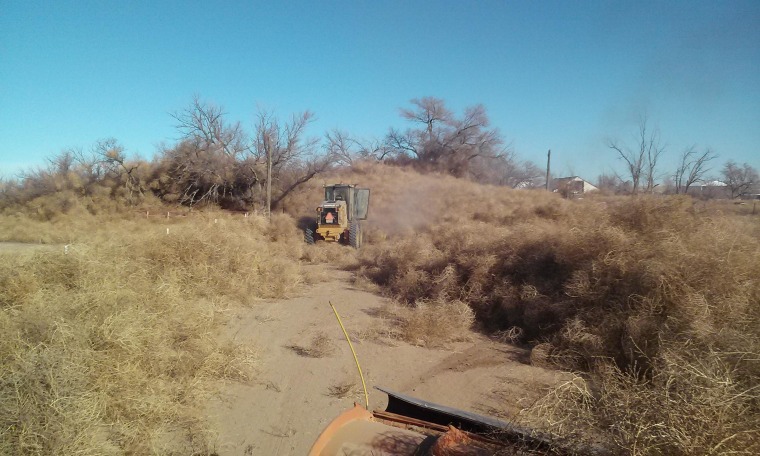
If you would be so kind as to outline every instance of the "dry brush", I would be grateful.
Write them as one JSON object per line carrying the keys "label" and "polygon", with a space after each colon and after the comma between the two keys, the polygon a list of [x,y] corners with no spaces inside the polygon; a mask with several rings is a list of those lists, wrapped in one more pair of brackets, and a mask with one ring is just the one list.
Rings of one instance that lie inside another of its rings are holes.
{"label": "dry brush", "polygon": [[0,271],[0,437],[0,454],[206,454],[213,451],[214,437],[202,417],[203,399],[214,390],[214,383],[226,379],[246,380],[253,372],[257,354],[250,347],[220,342],[214,333],[230,303],[284,295],[302,280],[292,222],[274,221],[292,228],[275,232],[256,217],[234,223],[215,223],[211,213],[207,218],[199,217],[171,222],[93,220],[100,228],[90,227],[89,234],[72,227],[71,235],[80,239],[64,254],[62,249],[3,255]]}
{"label": "dry brush", "polygon": [[[588,433],[601,433],[621,452],[633,454],[753,454],[760,451],[760,285],[760,224],[757,217],[683,197],[594,198],[571,202],[543,192],[512,191],[439,176],[425,176],[377,165],[339,179],[367,182],[373,189],[373,218],[369,232],[373,241],[360,255],[357,270],[360,280],[368,280],[409,309],[417,309],[424,321],[431,324],[436,320],[425,316],[439,303],[467,303],[484,331],[510,335],[511,341],[539,347],[541,363],[579,372],[588,384],[584,394],[558,395],[565,400],[553,400],[551,414],[560,415]],[[405,339],[414,342],[436,334],[430,327],[420,324]],[[439,304],[438,315],[452,314],[450,308]],[[536,407],[545,417],[547,403]]]}

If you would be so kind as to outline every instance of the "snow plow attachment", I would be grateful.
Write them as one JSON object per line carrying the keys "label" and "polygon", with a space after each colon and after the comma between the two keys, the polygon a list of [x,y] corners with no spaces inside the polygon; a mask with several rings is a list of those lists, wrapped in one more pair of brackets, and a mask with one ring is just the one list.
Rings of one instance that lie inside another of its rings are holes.
{"label": "snow plow attachment", "polygon": [[565,454],[605,456],[613,453],[602,446],[580,445],[576,447],[554,441],[549,437],[528,429],[488,417],[422,400],[391,391],[384,388],[374,387],[388,395],[388,405],[385,411],[369,411],[357,404],[340,415],[328,425],[312,446],[309,456],[366,455],[388,455],[431,456],[456,455],[485,456],[509,449],[527,451],[520,454],[547,454],[560,455]]}

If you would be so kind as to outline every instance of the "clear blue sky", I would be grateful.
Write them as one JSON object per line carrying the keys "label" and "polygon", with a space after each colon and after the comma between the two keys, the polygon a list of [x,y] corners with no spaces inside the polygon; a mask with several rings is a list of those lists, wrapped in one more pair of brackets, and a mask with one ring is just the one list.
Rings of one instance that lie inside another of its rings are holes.
{"label": "clear blue sky", "polygon": [[668,146],[663,171],[670,171],[684,146],[712,147],[721,155],[714,174],[728,158],[760,168],[760,1],[579,1],[237,1],[32,1],[0,0],[0,174],[13,175],[20,169],[43,164],[44,159],[68,147],[89,147],[99,138],[116,137],[128,152],[151,158],[159,142],[171,143],[178,137],[170,113],[189,105],[194,93],[225,108],[230,118],[250,127],[258,106],[274,109],[282,117],[309,109],[319,117],[309,132],[316,137],[335,127],[365,138],[382,137],[391,126],[404,127],[397,111],[415,97],[443,97],[456,112],[477,102],[485,105],[493,122],[520,157],[544,164],[547,149],[551,149],[556,174],[578,174],[594,181],[600,172],[623,168],[605,145],[605,137],[632,141],[638,116],[646,112]]}

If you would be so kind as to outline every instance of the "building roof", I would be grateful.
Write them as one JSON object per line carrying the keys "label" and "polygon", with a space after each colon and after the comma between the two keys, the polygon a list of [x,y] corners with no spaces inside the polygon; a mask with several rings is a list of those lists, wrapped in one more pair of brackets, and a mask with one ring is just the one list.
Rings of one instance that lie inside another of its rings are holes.
{"label": "building roof", "polygon": [[558,181],[583,181],[588,182],[578,176],[569,176],[571,177],[566,177],[556,178],[553,180]]}
{"label": "building roof", "polygon": [[713,181],[709,181],[701,182],[699,185],[703,187],[725,187],[728,185],[725,183],[720,181],[714,180]]}

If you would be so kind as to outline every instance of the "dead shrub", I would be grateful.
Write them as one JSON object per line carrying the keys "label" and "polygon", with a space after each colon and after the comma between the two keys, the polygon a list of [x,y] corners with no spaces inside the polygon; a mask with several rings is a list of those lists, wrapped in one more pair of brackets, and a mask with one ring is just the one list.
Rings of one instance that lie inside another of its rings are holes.
{"label": "dead shrub", "polygon": [[361,389],[355,381],[347,380],[348,381],[343,381],[330,386],[328,391],[328,395],[332,397],[343,399],[344,398],[356,398],[361,397],[362,393]]}
{"label": "dead shrub", "polygon": [[383,310],[389,329],[388,335],[405,341],[412,344],[430,347],[442,347],[451,342],[469,340],[470,331],[475,319],[474,313],[468,305],[460,301],[418,301],[412,306],[398,304],[392,305]]}
{"label": "dead shrub", "polygon": [[309,345],[301,345],[293,344],[288,347],[296,353],[301,356],[313,358],[321,358],[329,356],[335,353],[337,347],[327,333],[320,331],[315,334],[312,338]]}
{"label": "dead shrub", "polygon": [[209,451],[211,438],[199,407],[221,379],[247,380],[258,358],[250,348],[218,342],[214,335],[229,301],[247,302],[260,297],[276,297],[293,290],[300,280],[299,253],[291,250],[290,241],[272,242],[262,227],[244,222],[232,225],[195,218],[171,220],[123,220],[88,216],[87,221],[96,223],[87,232],[72,220],[62,219],[55,224],[34,225],[52,232],[71,222],[73,236],[80,240],[66,253],[57,249],[3,255],[0,264],[0,409],[0,454],[196,454]]}
{"label": "dead shrub", "polygon": [[551,367],[557,367],[556,363],[552,361],[552,354],[553,348],[551,344],[547,343],[540,343],[533,346],[530,353],[530,361],[532,366],[548,368]]}
{"label": "dead shrub", "polygon": [[[577,444],[587,441],[594,431],[594,420],[595,396],[586,379],[575,374],[571,379],[564,382],[552,389],[529,407],[521,410],[518,422],[525,423],[534,428],[549,432],[556,438],[573,441]],[[536,348],[542,347],[543,343]],[[542,348],[541,352],[546,353]]]}
{"label": "dead shrub", "polygon": [[356,264],[356,259],[357,251],[349,246],[338,244],[340,243],[329,243],[320,241],[313,245],[304,245],[301,260],[310,264],[327,264],[335,266],[342,269],[352,269]]}
{"label": "dead shrub", "polygon": [[493,334],[492,338],[499,341],[503,343],[517,344],[521,340],[523,336],[523,331],[521,327],[514,326],[506,330],[498,331]]}
{"label": "dead shrub", "polygon": [[[523,412],[532,422],[545,427],[556,435],[568,440],[587,439],[591,436],[601,437],[606,446],[613,448],[612,452],[636,455],[663,454],[671,455],[714,454],[756,454],[760,445],[760,420],[755,413],[758,396],[758,391],[741,388],[733,379],[728,366],[714,363],[716,358],[708,355],[708,360],[685,359],[682,354],[676,355],[669,352],[663,355],[664,363],[652,378],[644,380],[624,373],[610,363],[600,367],[593,374],[593,387],[576,385],[589,385],[587,381],[580,380],[562,385]],[[694,354],[688,348],[685,353]]]}
{"label": "dead shrub", "polygon": [[[423,211],[425,221],[412,232],[390,231],[384,241],[360,253],[358,274],[374,282],[386,294],[407,305],[438,300],[457,300],[471,306],[482,328],[515,342],[536,344],[535,363],[588,372],[589,395],[583,402],[590,427],[618,442],[620,450],[637,454],[688,454],[708,452],[686,442],[691,439],[711,451],[752,453],[743,448],[755,448],[753,428],[760,413],[760,403],[753,395],[760,372],[756,359],[760,358],[760,283],[756,276],[760,266],[760,226],[755,219],[722,210],[698,206],[690,198],[642,196],[634,198],[608,198],[601,204],[592,200],[562,201],[542,192],[518,192],[455,181],[436,194]],[[403,306],[397,311],[398,337],[424,345],[425,321],[435,321],[435,314],[422,321],[408,320]],[[704,366],[730,366],[719,374],[697,374],[714,380],[689,384],[690,375],[704,371]],[[682,384],[684,398],[672,402],[668,414],[650,415],[673,397],[675,384]],[[614,409],[628,411],[620,428],[601,418]],[[417,187],[440,188],[425,177],[404,176]],[[552,412],[572,423],[577,404],[562,412],[561,406]],[[404,205],[404,199],[389,189],[388,208]],[[607,406],[595,392],[618,391]],[[421,316],[435,306],[425,304],[416,310]],[[742,411],[731,417],[724,405]],[[711,428],[705,424],[712,419],[722,423]],[[405,325],[420,328],[406,332]],[[686,397],[701,398],[687,403]]]}
{"label": "dead shrub", "polygon": [[611,206],[610,214],[611,222],[616,225],[640,233],[653,233],[665,229],[684,229],[691,225],[695,220],[692,208],[694,203],[692,198],[684,195],[664,198],[653,196],[641,195],[629,199],[623,204],[618,203]]}

